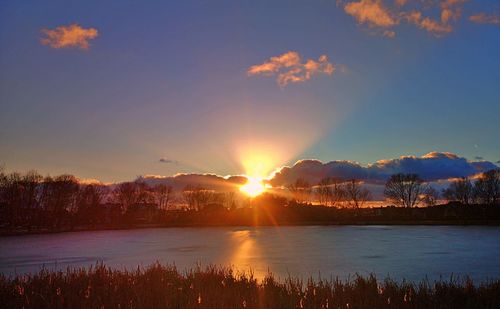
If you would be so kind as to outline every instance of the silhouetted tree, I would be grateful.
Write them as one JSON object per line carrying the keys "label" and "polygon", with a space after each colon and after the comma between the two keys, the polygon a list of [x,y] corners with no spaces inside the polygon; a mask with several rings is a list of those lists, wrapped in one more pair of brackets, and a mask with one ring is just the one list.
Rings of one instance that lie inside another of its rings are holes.
{"label": "silhouetted tree", "polygon": [[86,221],[94,221],[95,216],[99,214],[98,210],[104,202],[105,199],[108,193],[108,187],[98,184],[89,184],[85,185],[82,185],[79,191],[77,200],[78,214],[80,218]]}
{"label": "silhouetted tree", "polygon": [[114,202],[120,204],[122,208],[122,212],[126,212],[129,207],[134,204],[138,202],[138,191],[135,182],[124,182],[117,185],[113,192],[113,198]]}
{"label": "silhouetted tree", "polygon": [[448,188],[443,191],[443,195],[447,200],[452,201],[457,201],[465,205],[471,204],[473,197],[473,185],[468,177],[463,177],[456,180],[452,181]]}
{"label": "silhouetted tree", "polygon": [[430,186],[428,186],[424,191],[424,195],[422,200],[425,204],[427,206],[434,206],[436,205],[439,198],[439,192],[434,188]]}
{"label": "silhouetted tree", "polygon": [[136,204],[153,204],[155,201],[154,189],[153,189],[145,182],[141,179],[139,179],[134,182],[136,189],[137,197]]}
{"label": "silhouetted tree", "polygon": [[33,213],[33,210],[39,205],[38,201],[40,184],[42,177],[36,171],[30,171],[24,175],[19,173],[1,174],[0,177],[0,202],[5,208],[5,212],[11,224],[17,225],[31,219],[30,217]]}
{"label": "silhouetted tree", "polygon": [[59,227],[63,219],[68,217],[68,213],[75,212],[76,200],[79,189],[79,184],[77,179],[72,175],[61,175],[53,178],[49,176],[44,179],[42,187],[41,201],[44,209],[50,212],[54,221],[55,226]]}
{"label": "silhouetted tree", "polygon": [[422,200],[426,189],[422,181],[417,174],[404,174],[400,173],[398,174],[392,175],[386,183],[384,191],[384,196],[398,206],[405,207],[409,208],[417,206]]}
{"label": "silhouetted tree", "polygon": [[341,182],[339,179],[329,178],[325,178],[320,181],[316,187],[316,193],[318,197],[318,200],[321,205],[331,206],[335,206],[343,200],[345,195],[345,191]]}
{"label": "silhouetted tree", "polygon": [[163,210],[167,210],[169,207],[169,203],[171,202],[173,195],[173,188],[172,186],[168,186],[164,184],[160,184],[154,187],[155,198],[159,208]]}
{"label": "silhouetted tree", "polygon": [[225,208],[233,210],[237,208],[236,199],[236,192],[232,191],[224,193],[224,197],[223,204]]}
{"label": "silhouetted tree", "polygon": [[187,185],[184,189],[182,193],[184,200],[188,206],[188,208],[194,210],[198,211],[203,209],[207,205],[213,201],[214,201],[214,191],[206,189],[200,186],[199,185],[195,187],[191,185]]}
{"label": "silhouetted tree", "polygon": [[363,204],[371,198],[371,192],[367,189],[362,187],[362,182],[358,180],[353,179],[343,184],[343,189],[345,193],[345,201],[347,202],[347,206],[353,208],[357,209],[363,206]]}
{"label": "silhouetted tree", "polygon": [[294,183],[289,185],[288,188],[289,190],[292,194],[294,201],[300,204],[304,203],[308,201],[311,193],[311,186],[308,181],[302,178],[298,178]]}
{"label": "silhouetted tree", "polygon": [[494,204],[500,202],[500,170],[490,170],[482,174],[476,181],[474,187],[474,195],[477,201],[481,203],[488,204]]}

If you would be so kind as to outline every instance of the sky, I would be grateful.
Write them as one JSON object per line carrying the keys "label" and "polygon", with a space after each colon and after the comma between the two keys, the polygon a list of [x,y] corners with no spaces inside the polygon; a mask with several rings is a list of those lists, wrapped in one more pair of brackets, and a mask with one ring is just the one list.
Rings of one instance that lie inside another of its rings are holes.
{"label": "sky", "polygon": [[409,156],[422,159],[464,160],[498,162],[500,157],[500,3],[495,0],[429,0],[191,1],[6,1],[0,2],[0,160],[7,170],[25,171],[35,169],[44,174],[72,173],[79,177],[112,182],[130,180],[139,175],[173,175],[177,173],[213,173],[219,175],[264,174],[303,159],[313,159],[322,161],[349,160],[366,167],[375,162]]}

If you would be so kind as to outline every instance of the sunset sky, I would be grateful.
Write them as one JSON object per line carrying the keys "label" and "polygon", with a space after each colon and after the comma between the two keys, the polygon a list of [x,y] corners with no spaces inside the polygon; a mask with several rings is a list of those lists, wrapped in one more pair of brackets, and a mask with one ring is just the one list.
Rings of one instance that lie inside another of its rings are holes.
{"label": "sunset sky", "polygon": [[447,155],[433,154],[426,158],[453,160],[462,158],[499,164],[500,155],[500,2],[496,0],[352,0],[268,1],[8,1],[0,1],[0,162],[8,171],[36,169],[44,174],[72,173],[82,178],[93,178],[108,182],[129,180],[139,175],[173,175],[177,173],[214,173],[219,175],[266,174],[284,165],[292,166],[299,159],[358,161],[364,167],[379,160],[409,155],[420,157],[435,151],[452,153]]}

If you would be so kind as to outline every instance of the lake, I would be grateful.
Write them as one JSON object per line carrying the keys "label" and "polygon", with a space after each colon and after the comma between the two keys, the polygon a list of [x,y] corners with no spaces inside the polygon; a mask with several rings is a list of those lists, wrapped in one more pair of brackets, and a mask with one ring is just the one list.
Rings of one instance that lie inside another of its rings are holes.
{"label": "lake", "polygon": [[228,227],[206,228],[165,228],[82,232],[4,237],[0,237],[0,272],[8,275],[38,271],[43,266],[53,269],[64,269],[69,266],[88,266],[102,260],[106,265],[118,268],[135,268],[139,265],[147,265],[157,261],[174,264],[181,270],[195,266],[211,264],[234,266],[243,272],[252,269],[256,277],[261,278],[271,271],[281,277],[292,276],[322,278],[338,277],[344,279],[356,273],[364,275],[374,273],[380,278],[390,277],[399,280],[403,278],[410,280],[449,278],[452,274],[456,276],[468,275],[476,281],[500,278],[500,227],[474,226],[295,226],[291,227]]}

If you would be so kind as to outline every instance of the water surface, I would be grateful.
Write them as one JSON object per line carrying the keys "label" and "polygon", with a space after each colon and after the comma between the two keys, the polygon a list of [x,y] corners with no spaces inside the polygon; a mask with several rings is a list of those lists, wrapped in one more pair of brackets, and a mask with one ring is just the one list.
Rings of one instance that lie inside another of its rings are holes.
{"label": "water surface", "polygon": [[290,275],[306,278],[310,276],[328,278],[337,276],[344,279],[349,275],[374,273],[381,278],[388,276],[397,279],[405,278],[409,280],[448,278],[452,275],[457,276],[469,275],[476,281],[500,278],[500,227],[423,226],[300,226],[296,227],[273,227],[167,228],[106,231],[97,231],[6,237],[0,237],[0,272],[7,274],[22,273],[38,271],[42,266],[54,269],[64,269],[69,266],[88,266],[100,261],[115,268],[130,268],[150,264],[156,261],[174,264],[182,270],[189,267],[211,264],[230,266],[246,271],[252,269],[255,275],[261,279],[269,270],[282,277]]}

